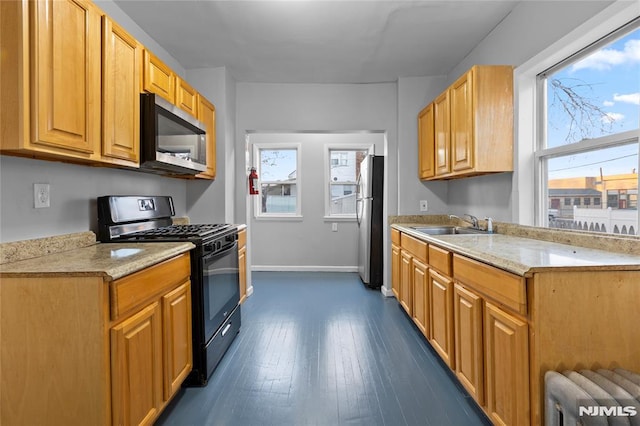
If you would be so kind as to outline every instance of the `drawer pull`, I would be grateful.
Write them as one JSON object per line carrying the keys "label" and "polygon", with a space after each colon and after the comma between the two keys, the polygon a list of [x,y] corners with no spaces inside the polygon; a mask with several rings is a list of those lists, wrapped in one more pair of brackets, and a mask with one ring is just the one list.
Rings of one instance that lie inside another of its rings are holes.
{"label": "drawer pull", "polygon": [[228,332],[232,325],[232,323],[228,323],[230,324],[227,324],[223,330],[222,329],[221,336],[223,336]]}

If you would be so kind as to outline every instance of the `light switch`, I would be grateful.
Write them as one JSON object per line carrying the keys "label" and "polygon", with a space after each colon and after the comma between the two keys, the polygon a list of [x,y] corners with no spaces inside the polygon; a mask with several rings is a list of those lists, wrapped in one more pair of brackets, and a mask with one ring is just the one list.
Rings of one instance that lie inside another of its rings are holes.
{"label": "light switch", "polygon": [[334,222],[332,224],[332,230],[333,232],[337,232],[338,230],[338,223]]}

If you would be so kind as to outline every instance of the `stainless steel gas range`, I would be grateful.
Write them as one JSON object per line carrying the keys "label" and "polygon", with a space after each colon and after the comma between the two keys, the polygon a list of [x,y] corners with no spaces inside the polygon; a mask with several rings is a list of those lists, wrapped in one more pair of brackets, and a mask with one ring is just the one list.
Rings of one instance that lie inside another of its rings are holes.
{"label": "stainless steel gas range", "polygon": [[168,196],[106,196],[97,198],[98,212],[99,240],[103,242],[147,242],[190,241],[196,246],[191,253],[193,370],[185,382],[185,386],[204,386],[239,331],[241,322],[237,230],[236,226],[225,224],[173,225],[173,218],[175,211],[172,198]]}

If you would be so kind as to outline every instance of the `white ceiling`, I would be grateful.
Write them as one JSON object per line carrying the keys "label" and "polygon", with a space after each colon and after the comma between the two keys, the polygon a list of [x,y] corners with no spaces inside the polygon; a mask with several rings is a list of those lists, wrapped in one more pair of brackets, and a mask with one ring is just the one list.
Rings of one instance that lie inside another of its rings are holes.
{"label": "white ceiling", "polygon": [[225,66],[237,81],[296,83],[362,83],[396,81],[398,77],[434,75],[445,75],[456,65],[507,16],[520,0],[376,1],[305,0],[301,1],[243,1],[239,0],[217,1],[115,0],[116,4],[165,49],[186,69],[217,67]]}

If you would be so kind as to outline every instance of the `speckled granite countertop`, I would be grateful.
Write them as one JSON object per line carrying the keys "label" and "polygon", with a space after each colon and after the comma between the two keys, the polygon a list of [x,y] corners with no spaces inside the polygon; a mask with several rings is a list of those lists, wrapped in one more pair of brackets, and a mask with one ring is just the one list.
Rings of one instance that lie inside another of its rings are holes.
{"label": "speckled granite countertop", "polygon": [[184,242],[175,242],[169,243],[154,242],[150,243],[100,243],[47,255],[4,264],[0,264],[0,278],[7,277],[77,276],[102,276],[109,280],[114,280],[130,274],[188,251],[195,247],[192,243]]}
{"label": "speckled granite countertop", "polygon": [[470,234],[448,235],[428,235],[414,230],[410,226],[424,225],[424,221],[420,223],[392,223],[392,227],[420,239],[474,259],[522,276],[530,276],[536,272],[552,270],[556,271],[567,270],[640,270],[640,256],[633,254],[621,253],[554,242],[503,234],[492,234],[480,235]]}

